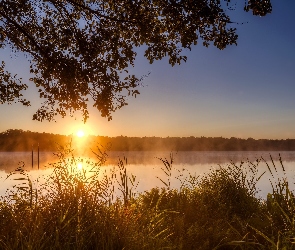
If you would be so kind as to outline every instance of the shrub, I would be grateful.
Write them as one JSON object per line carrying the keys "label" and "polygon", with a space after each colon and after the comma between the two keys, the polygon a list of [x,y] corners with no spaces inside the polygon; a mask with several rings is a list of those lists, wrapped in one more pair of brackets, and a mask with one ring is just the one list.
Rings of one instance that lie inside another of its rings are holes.
{"label": "shrub", "polygon": [[[181,187],[175,190],[170,186],[173,167],[173,158],[171,154],[170,160],[161,159],[168,180],[162,180],[164,188],[155,188],[137,195],[135,191],[137,186],[136,177],[126,171],[126,160],[119,160],[118,168],[105,173],[101,168],[104,162],[104,157],[98,157],[98,162],[83,161],[90,171],[91,175],[85,170],[78,170],[74,167],[82,160],[74,157],[70,148],[65,148],[58,153],[59,161],[51,166],[55,169],[42,188],[36,189],[21,166],[9,176],[22,175],[16,179],[22,183],[0,200],[0,249],[148,249],[198,249],[202,250],[223,249],[277,249],[284,249],[292,249],[295,233],[294,220],[294,195],[289,189],[287,180],[274,185],[273,193],[268,195],[267,201],[258,199],[256,185],[261,176],[258,176],[258,162],[236,165],[234,163],[214,169],[202,177],[177,178],[181,181]],[[101,151],[101,155],[105,156],[105,152]]]}

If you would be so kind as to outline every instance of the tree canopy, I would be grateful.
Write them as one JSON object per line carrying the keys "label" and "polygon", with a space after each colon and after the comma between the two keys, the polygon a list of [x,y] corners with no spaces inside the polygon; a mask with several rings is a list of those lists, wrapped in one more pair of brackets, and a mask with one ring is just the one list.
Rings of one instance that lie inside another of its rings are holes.
{"label": "tree canopy", "polygon": [[[130,67],[134,66],[136,55],[136,47],[143,46],[145,50],[144,55],[150,63],[168,56],[170,65],[179,64],[187,59],[183,54],[183,49],[188,49],[200,42],[207,47],[211,44],[222,50],[228,45],[237,44],[237,38],[236,29],[226,10],[230,8],[231,0],[37,0],[0,0],[0,48],[10,47],[13,52],[20,52],[25,54],[30,64],[31,81],[35,84],[43,101],[42,105],[34,114],[33,119],[41,121],[46,120],[53,120],[56,115],[66,116],[68,114],[72,115],[75,111],[81,111],[85,122],[89,116],[88,107],[89,103],[97,108],[103,117],[112,118],[111,113],[127,104],[127,97],[139,94],[138,87],[141,83],[142,78],[129,73]],[[22,91],[29,87],[20,78],[14,76],[5,69],[5,61],[0,66],[0,103],[10,103],[17,101],[29,107],[30,102],[23,98]],[[244,11],[250,11],[255,15],[263,16],[272,11],[270,0],[244,0]]]}

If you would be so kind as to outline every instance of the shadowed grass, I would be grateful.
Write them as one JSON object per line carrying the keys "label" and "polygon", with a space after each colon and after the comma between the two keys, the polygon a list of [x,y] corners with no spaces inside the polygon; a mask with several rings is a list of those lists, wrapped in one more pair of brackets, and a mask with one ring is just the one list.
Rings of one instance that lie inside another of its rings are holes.
{"label": "shadowed grass", "polygon": [[[186,249],[203,249],[292,249],[295,230],[294,221],[294,196],[285,178],[273,184],[273,192],[264,200],[257,198],[257,183],[261,177],[258,173],[259,159],[255,163],[243,162],[238,165],[233,163],[213,169],[205,176],[192,176],[184,177],[180,174],[173,176],[173,155],[168,159],[161,159],[166,178],[159,178],[164,185],[161,189],[157,187],[142,193],[136,193],[137,182],[135,176],[126,171],[127,159],[119,160],[117,168],[106,170],[102,168],[107,156],[106,151],[99,149],[97,163],[83,159],[75,158],[70,147],[58,151],[59,161],[51,166],[55,170],[45,183],[36,189],[27,174],[21,166],[10,174],[9,178],[15,178],[19,184],[0,200],[0,249]],[[181,185],[179,189],[172,189],[171,178],[179,179]],[[76,165],[82,161],[88,168],[79,169]],[[278,171],[274,165],[268,167],[270,171]]]}

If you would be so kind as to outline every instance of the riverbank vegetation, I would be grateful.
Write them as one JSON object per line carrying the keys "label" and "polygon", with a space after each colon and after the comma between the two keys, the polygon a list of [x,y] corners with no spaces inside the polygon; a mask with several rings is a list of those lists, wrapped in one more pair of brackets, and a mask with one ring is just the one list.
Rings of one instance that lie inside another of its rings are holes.
{"label": "riverbank vegetation", "polygon": [[[70,148],[66,148],[58,152],[59,161],[53,164],[54,171],[44,184],[32,182],[21,165],[7,177],[16,180],[16,185],[0,200],[0,249],[166,249],[198,249],[202,250],[223,249],[293,249],[295,233],[294,218],[295,201],[293,192],[289,188],[287,180],[282,178],[272,183],[273,190],[266,197],[258,198],[256,185],[260,178],[258,174],[258,165],[262,163],[263,159],[253,162],[243,162],[237,165],[233,163],[218,168],[203,176],[177,176],[180,187],[176,189],[171,186],[173,163],[173,157],[161,159],[165,178],[159,178],[163,185],[142,193],[135,191],[139,184],[134,175],[126,170],[127,159],[119,159],[117,168],[101,170],[106,158],[106,152],[99,149],[96,162],[84,161],[86,167],[80,168],[81,159],[74,157]],[[281,161],[281,166],[267,165],[272,175],[279,167],[285,169]]]}
{"label": "riverbank vegetation", "polygon": [[32,149],[36,150],[39,144],[40,151],[49,151],[56,152],[57,144],[65,146],[71,139],[78,140],[77,144],[79,148],[87,146],[87,150],[91,153],[91,149],[96,149],[97,144],[104,145],[111,145],[110,150],[113,151],[295,151],[295,139],[270,140],[268,139],[254,139],[252,138],[244,139],[232,137],[231,138],[215,137],[168,137],[164,138],[160,137],[135,137],[119,136],[115,137],[101,136],[87,136],[83,138],[75,138],[75,136],[69,136],[47,133],[41,133],[12,129],[0,133],[0,151],[31,151]]}

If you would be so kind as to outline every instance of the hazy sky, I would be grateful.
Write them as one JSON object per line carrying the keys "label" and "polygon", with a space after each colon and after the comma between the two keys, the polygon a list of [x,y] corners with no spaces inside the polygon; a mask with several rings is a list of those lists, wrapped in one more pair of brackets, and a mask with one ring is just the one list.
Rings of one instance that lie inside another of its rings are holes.
{"label": "hazy sky", "polygon": [[[26,97],[31,98],[32,107],[24,107],[20,104],[0,106],[1,121],[0,126],[0,132],[10,129],[20,129],[33,131],[66,134],[74,133],[78,128],[82,128],[95,135],[116,136],[120,135],[133,136],[178,136],[182,137],[189,136],[256,138],[278,139],[295,138],[295,27],[295,0],[274,0],[273,5],[273,13],[264,17],[255,17],[248,13],[237,11],[230,12],[236,22],[249,22],[244,24],[236,25],[239,37],[237,46],[231,46],[221,51],[212,46],[208,48],[202,47],[201,42],[190,51],[185,52],[188,57],[188,61],[179,66],[170,67],[167,58],[150,65],[143,55],[140,49],[136,65],[132,71],[138,76],[152,72],[144,81],[138,97],[129,99],[129,105],[113,113],[113,120],[109,122],[104,118],[100,117],[100,113],[94,109],[90,109],[90,118],[85,126],[78,112],[75,118],[58,118],[56,122],[38,122],[32,120],[32,116],[37,109],[40,102],[36,89],[29,83],[31,87]],[[25,58],[21,56],[12,56],[7,65],[8,69],[28,80],[28,65]],[[10,50],[0,51],[2,58],[9,58]]]}

